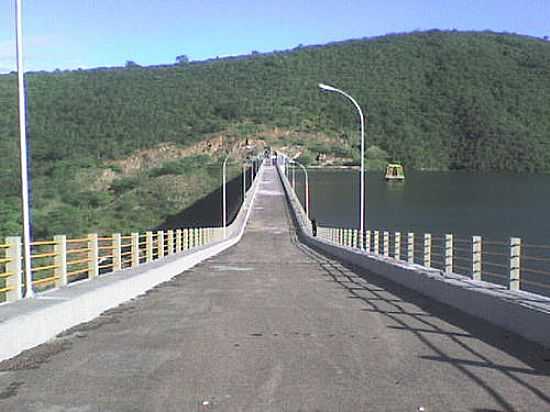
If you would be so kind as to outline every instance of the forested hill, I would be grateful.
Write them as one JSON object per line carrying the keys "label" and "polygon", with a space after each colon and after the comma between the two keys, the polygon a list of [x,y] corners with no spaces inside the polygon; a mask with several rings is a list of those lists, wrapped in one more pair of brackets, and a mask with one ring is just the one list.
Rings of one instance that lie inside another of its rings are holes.
{"label": "forested hill", "polygon": [[[508,34],[432,31],[382,37],[370,40],[356,40],[234,59],[223,59],[161,67],[130,67],[53,73],[33,73],[28,76],[29,109],[33,156],[37,161],[89,157],[95,159],[118,158],[136,149],[167,141],[187,144],[200,139],[205,134],[225,129],[228,124],[249,121],[258,124],[309,130],[316,129],[336,134],[351,134],[356,121],[354,108],[337,96],[322,95],[317,88],[318,81],[326,82],[349,92],[362,104],[368,115],[367,141],[384,149],[395,159],[417,168],[524,171],[550,171],[550,42]],[[3,150],[7,139],[16,137],[15,104],[16,83],[13,75],[0,76],[0,87],[4,104],[0,119],[0,136]]]}
{"label": "forested hill", "polygon": [[[364,108],[368,118],[366,133],[367,146],[375,145],[389,153],[388,160],[400,161],[410,168],[521,172],[550,172],[550,42],[524,36],[491,33],[429,31],[342,42],[321,46],[298,47],[293,50],[155,67],[141,67],[130,63],[128,67],[27,74],[29,119],[35,187],[35,206],[42,210],[44,222],[54,222],[50,215],[87,183],[74,188],[64,182],[83,168],[97,167],[110,159],[121,159],[137,150],[168,142],[186,146],[227,130],[239,130],[243,139],[259,130],[288,130],[307,137],[293,140],[314,158],[315,152],[333,151],[358,161],[357,117],[353,106],[339,95],[320,93],[317,84],[323,81],[351,93]],[[13,74],[0,76],[2,107],[0,114],[0,152],[2,156],[0,183],[5,196],[16,196],[17,163],[16,78]],[[84,203],[89,211],[95,202],[111,207],[116,191],[110,190],[109,199],[89,200],[89,194],[71,204],[78,209]],[[339,140],[340,145],[316,144],[313,136],[324,136]],[[5,219],[5,207],[0,212],[0,222]],[[90,214],[90,224],[83,229],[93,227],[94,219]],[[68,192],[61,197],[56,191],[64,189]],[[119,203],[120,213],[128,214]],[[76,216],[68,225],[80,220]]]}

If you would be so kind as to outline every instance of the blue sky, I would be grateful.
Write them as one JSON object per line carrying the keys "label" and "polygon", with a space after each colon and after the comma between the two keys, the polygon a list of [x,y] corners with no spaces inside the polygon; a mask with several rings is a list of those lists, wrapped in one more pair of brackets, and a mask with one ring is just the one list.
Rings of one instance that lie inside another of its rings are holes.
{"label": "blue sky", "polygon": [[[276,1],[243,0],[23,0],[25,51],[25,65],[27,70],[45,70],[124,65],[128,59],[143,65],[173,63],[177,55],[186,54],[192,61],[214,57],[248,53],[254,49],[261,52],[292,48],[299,44],[319,44],[332,41],[435,28],[444,29],[507,31],[539,37],[550,35],[550,0],[280,0]],[[0,4],[0,72],[15,69],[14,0],[2,0]]]}

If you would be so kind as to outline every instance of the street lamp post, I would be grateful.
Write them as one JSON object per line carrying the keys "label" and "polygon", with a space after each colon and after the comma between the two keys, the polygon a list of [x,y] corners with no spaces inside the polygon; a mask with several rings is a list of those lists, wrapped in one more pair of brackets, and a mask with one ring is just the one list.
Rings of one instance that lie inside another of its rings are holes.
{"label": "street lamp post", "polygon": [[305,175],[305,201],[306,215],[309,220],[309,180],[308,173],[306,167],[297,161],[295,160],[291,160],[291,164],[292,163],[299,165],[303,170]]}
{"label": "street lamp post", "polygon": [[244,205],[246,194],[246,164],[243,163],[243,198],[243,205]]}
{"label": "street lamp post", "polygon": [[[223,217],[222,215],[223,225],[223,238],[226,239],[227,215],[227,201],[226,178],[226,166],[227,162],[231,155],[227,155],[223,162],[222,171],[222,176],[223,181],[222,188],[222,211]],[[243,206],[246,194],[246,178],[245,174],[246,166],[247,165],[243,164]]]}
{"label": "street lamp post", "polygon": [[[28,175],[28,159],[26,129],[26,111],[24,81],[23,52],[22,21],[22,15],[21,0],[15,0],[16,24],[16,53],[18,80],[18,94],[19,116],[20,140],[20,153],[21,209],[23,228],[23,245],[25,284],[25,298],[30,298],[34,296],[32,284],[31,257],[31,244],[30,211]],[[20,274],[15,275],[20,277]]]}
{"label": "street lamp post", "polygon": [[365,231],[365,219],[364,215],[365,211],[365,191],[364,166],[365,144],[364,133],[365,123],[363,113],[360,106],[354,98],[347,93],[332,86],[320,83],[319,88],[323,91],[339,93],[351,101],[359,113],[361,125],[361,164],[360,203],[360,246],[363,247],[363,238]]}
{"label": "street lamp post", "polygon": [[226,190],[226,165],[228,158],[229,160],[230,155],[228,155],[224,160],[222,168],[223,181],[222,196],[223,197],[222,202],[223,203],[222,208],[223,218],[222,216],[223,222],[223,238],[226,239],[227,214]]}

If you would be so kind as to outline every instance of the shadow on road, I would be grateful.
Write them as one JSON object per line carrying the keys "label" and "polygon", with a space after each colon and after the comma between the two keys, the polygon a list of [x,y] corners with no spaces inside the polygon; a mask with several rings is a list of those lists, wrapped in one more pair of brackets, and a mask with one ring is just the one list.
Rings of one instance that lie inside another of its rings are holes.
{"label": "shadow on road", "polygon": [[[503,375],[541,400],[550,404],[550,394],[546,393],[517,375],[550,376],[550,350],[450,307],[442,304],[364,270],[329,258],[300,243],[294,235],[293,242],[309,259],[317,263],[326,274],[329,280],[336,283],[347,291],[350,298],[362,301],[366,307],[360,310],[372,313],[378,313],[392,320],[397,326],[386,326],[392,329],[414,334],[420,341],[434,352],[435,356],[421,356],[422,359],[450,364],[470,380],[486,391],[504,410],[515,410],[506,398],[514,395],[508,393],[504,394],[472,372],[471,368],[488,368]],[[472,339],[483,342],[523,362],[527,367],[508,366],[500,364],[467,342]],[[472,357],[466,360],[455,356],[429,338],[435,335],[444,336]],[[411,311],[405,308],[411,304],[422,310]],[[422,327],[413,327],[410,323],[422,324]],[[445,328],[441,323],[448,323],[452,328]]]}

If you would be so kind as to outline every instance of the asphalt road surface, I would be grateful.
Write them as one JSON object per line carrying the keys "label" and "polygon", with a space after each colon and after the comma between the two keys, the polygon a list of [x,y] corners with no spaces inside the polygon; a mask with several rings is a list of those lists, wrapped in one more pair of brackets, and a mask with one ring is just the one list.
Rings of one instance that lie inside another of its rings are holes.
{"label": "asphalt road surface", "polygon": [[238,245],[159,286],[140,297],[105,313],[90,323],[79,325],[53,341],[0,364],[0,411],[210,411],[354,411],[416,411],[421,405],[427,411],[550,411],[550,352],[519,338],[371,275],[320,255],[296,242],[292,223],[275,169],[267,168],[245,235]]}

